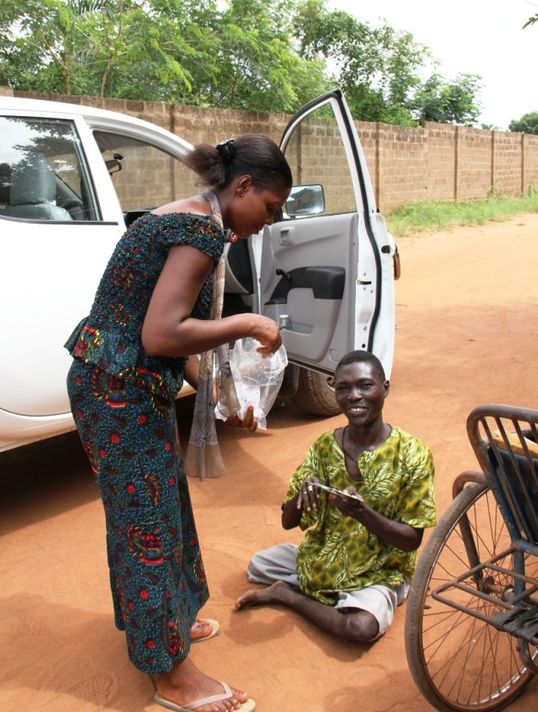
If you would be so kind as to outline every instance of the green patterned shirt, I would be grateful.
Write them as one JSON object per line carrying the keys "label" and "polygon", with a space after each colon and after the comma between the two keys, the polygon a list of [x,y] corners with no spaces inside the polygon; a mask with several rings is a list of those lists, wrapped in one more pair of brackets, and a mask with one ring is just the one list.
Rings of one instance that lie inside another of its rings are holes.
{"label": "green patterned shirt", "polygon": [[[371,508],[385,517],[418,528],[432,527],[436,524],[433,482],[434,468],[431,450],[417,438],[393,426],[390,436],[376,450],[362,452],[357,460],[364,480],[360,483],[352,480],[346,470],[343,453],[332,432],[328,432],[319,437],[310,448],[304,461],[292,475],[284,504],[295,496],[306,478],[316,474],[322,483],[341,489],[353,485]],[[369,585],[380,584],[396,587],[402,582],[405,574],[410,579],[415,569],[416,552],[405,552],[386,543],[353,518],[342,515],[336,507],[330,505],[326,493],[321,492],[318,509],[302,512],[300,528],[307,531],[304,541],[298,547],[297,568],[303,594],[332,606],[335,592],[357,590]]]}

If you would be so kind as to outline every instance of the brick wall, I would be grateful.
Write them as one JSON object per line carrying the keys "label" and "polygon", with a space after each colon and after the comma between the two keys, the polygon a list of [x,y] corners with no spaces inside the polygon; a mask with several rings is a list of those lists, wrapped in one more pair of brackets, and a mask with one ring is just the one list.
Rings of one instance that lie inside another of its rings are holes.
{"label": "brick wall", "polygon": [[[523,187],[523,142],[524,134],[492,131],[493,155],[492,187],[494,191],[511,196],[520,196],[524,192]],[[538,181],[534,184],[538,186]]]}
{"label": "brick wall", "polygon": [[427,160],[427,134],[420,128],[413,128],[384,124],[378,124],[379,138],[379,148],[378,153],[379,159],[377,193],[381,210],[386,211],[395,206],[428,199]]}
{"label": "brick wall", "polygon": [[523,148],[524,146],[523,155],[524,163],[522,173],[523,173],[522,186],[522,193],[526,194],[538,189],[538,135],[524,134],[521,137]]}
{"label": "brick wall", "polygon": [[[538,190],[538,136],[476,129],[428,122],[423,127],[412,128],[360,121],[356,123],[380,209],[387,212],[399,206],[419,201],[444,201],[480,199],[493,192],[516,196]],[[252,132],[264,133],[278,142],[289,119],[289,115],[176,105],[153,102],[39,94],[15,91],[15,96],[54,100],[99,107],[136,116],[168,129],[192,143],[215,142],[229,137]],[[331,137],[323,133],[326,128],[309,126],[308,139],[300,150],[314,150],[326,163],[330,158]],[[337,190],[338,171],[342,166],[340,156],[332,163],[335,167],[334,186],[335,198],[343,199]]]}
{"label": "brick wall", "polygon": [[487,195],[492,187],[492,132],[458,126],[455,139],[456,143],[457,166],[456,179],[456,200],[468,200],[479,199]]}
{"label": "brick wall", "polygon": [[456,196],[456,166],[457,162],[456,151],[456,127],[452,125],[427,122],[423,130],[426,137],[426,168],[425,179],[427,187],[426,201],[441,201],[454,200]]}

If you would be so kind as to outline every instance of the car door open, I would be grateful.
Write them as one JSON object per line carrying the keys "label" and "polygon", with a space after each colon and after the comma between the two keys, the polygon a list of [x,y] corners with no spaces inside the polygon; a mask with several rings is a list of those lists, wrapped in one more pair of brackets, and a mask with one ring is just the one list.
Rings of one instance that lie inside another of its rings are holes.
{"label": "car door open", "polygon": [[377,210],[365,160],[352,119],[342,94],[337,90],[308,104],[289,122],[282,139],[281,146],[292,169],[294,185],[281,217],[265,229],[261,246],[260,311],[279,323],[290,363],[322,374],[332,374],[339,359],[351,349],[366,349],[372,351],[381,359],[388,375],[392,367],[394,332],[394,307],[393,268],[394,242]]}

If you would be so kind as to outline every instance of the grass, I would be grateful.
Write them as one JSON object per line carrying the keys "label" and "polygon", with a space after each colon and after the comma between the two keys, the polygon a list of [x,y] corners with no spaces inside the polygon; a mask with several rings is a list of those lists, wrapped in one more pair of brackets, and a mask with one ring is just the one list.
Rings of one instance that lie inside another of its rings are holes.
{"label": "grass", "polygon": [[452,203],[446,202],[422,203],[415,203],[398,208],[386,216],[387,224],[390,231],[396,238],[419,232],[439,230],[456,226],[480,225],[490,221],[500,221],[519,213],[538,212],[538,192],[534,192],[526,196],[518,198],[499,196],[494,196],[478,201]]}

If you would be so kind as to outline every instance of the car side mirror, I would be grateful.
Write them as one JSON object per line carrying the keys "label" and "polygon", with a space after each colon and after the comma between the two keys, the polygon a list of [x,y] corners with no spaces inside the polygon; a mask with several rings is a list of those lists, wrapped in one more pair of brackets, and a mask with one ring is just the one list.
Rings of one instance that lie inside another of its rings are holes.
{"label": "car side mirror", "polygon": [[323,186],[318,184],[306,185],[293,186],[288,199],[284,205],[284,217],[290,219],[302,218],[322,214],[325,210],[325,203]]}
{"label": "car side mirror", "polygon": [[111,175],[122,170],[123,155],[118,153],[114,153],[112,159],[104,160],[109,174]]}

